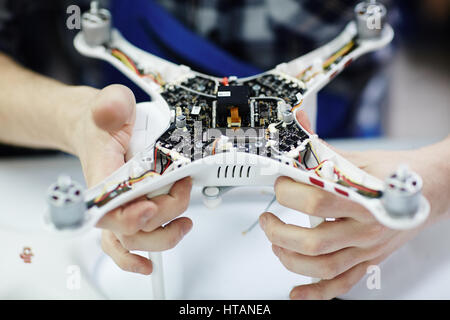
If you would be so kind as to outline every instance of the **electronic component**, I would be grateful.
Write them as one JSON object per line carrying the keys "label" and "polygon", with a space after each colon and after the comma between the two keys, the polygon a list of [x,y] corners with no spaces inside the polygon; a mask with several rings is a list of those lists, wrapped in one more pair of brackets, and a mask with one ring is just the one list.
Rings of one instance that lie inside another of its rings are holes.
{"label": "electronic component", "polygon": [[282,118],[285,124],[287,125],[292,124],[294,120],[294,116],[293,113],[288,110],[284,110],[282,113]]}
{"label": "electronic component", "polygon": [[419,208],[423,183],[421,178],[415,173],[410,171],[406,165],[402,165],[391,175],[385,180],[385,189],[382,200],[388,212],[394,216],[410,216],[415,214]]}
{"label": "electronic component", "polygon": [[247,86],[239,85],[231,85],[227,86],[219,86],[217,93],[216,122],[216,126],[239,127],[242,125],[243,119],[249,119],[250,114],[249,101],[249,90]]}
{"label": "electronic component", "polygon": [[386,16],[387,11],[385,6],[378,2],[373,0],[369,1],[362,2],[356,5],[355,10],[355,17],[358,34],[359,39],[371,39],[380,37],[380,36],[385,24]]}
{"label": "electronic component", "polygon": [[178,128],[182,128],[186,127],[186,119],[185,115],[181,114],[176,117],[176,127]]}
{"label": "electronic component", "polygon": [[68,176],[63,175],[58,178],[57,182],[51,185],[48,190],[47,198],[47,202],[49,210],[49,215],[51,220],[55,227],[59,229],[75,227],[81,224],[83,220],[85,212],[87,208],[84,200],[83,189],[80,184],[74,181]]}
{"label": "electronic component", "polygon": [[98,1],[92,1],[90,11],[83,14],[81,19],[82,29],[85,41],[89,46],[98,46],[106,44],[110,42],[111,34],[111,16],[108,10],[98,8]]}

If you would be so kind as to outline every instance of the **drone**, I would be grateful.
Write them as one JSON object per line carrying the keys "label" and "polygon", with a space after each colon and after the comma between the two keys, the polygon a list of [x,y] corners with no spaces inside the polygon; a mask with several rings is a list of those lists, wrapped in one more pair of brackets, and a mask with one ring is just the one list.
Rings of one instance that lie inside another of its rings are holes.
{"label": "drone", "polygon": [[[61,233],[73,234],[91,229],[108,212],[139,197],[146,196],[150,199],[158,195],[167,194],[174,182],[188,176],[192,177],[194,185],[201,185],[205,204],[209,207],[219,206],[222,195],[233,187],[255,185],[272,185],[278,176],[287,176],[296,181],[316,187],[362,205],[382,224],[393,229],[412,229],[424,222],[429,213],[430,204],[422,194],[422,178],[402,165],[383,181],[365,172],[335,152],[298,122],[296,115],[299,110],[306,112],[314,127],[317,109],[317,93],[360,56],[382,48],[392,41],[394,34],[392,27],[386,23],[387,9],[375,1],[358,3],[355,8],[355,17],[335,39],[318,49],[266,72],[245,78],[232,76],[221,78],[199,73],[184,65],[178,65],[155,56],[132,45],[111,24],[111,16],[108,10],[99,8],[97,2],[93,0],[90,10],[82,15],[82,29],[74,38],[74,46],[82,55],[106,61],[119,70],[151,96],[151,101],[136,104],[136,121],[125,164],[96,186],[86,190],[65,175],[49,187],[47,198],[48,210],[44,220],[48,228]],[[324,219],[311,216],[311,227],[318,226]],[[163,290],[161,277],[153,276],[159,283],[159,290]],[[161,262],[161,255],[150,254],[154,260]]]}

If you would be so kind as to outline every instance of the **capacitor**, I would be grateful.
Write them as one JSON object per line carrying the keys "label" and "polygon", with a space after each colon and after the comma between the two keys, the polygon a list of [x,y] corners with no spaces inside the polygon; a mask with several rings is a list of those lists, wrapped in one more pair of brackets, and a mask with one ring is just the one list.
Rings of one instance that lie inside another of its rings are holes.
{"label": "capacitor", "polygon": [[111,36],[111,15],[109,11],[105,9],[99,9],[98,5],[98,1],[92,1],[91,4],[90,10],[82,15],[81,26],[82,24],[82,31],[84,38],[85,42],[90,46],[98,46],[103,45],[110,42]]}
{"label": "capacitor", "polygon": [[294,117],[293,113],[287,110],[286,110],[282,112],[282,116],[284,123],[288,125],[292,123],[293,123],[294,119]]}
{"label": "capacitor", "polygon": [[185,115],[181,114],[176,117],[176,127],[179,128],[185,128],[186,126],[186,119]]}

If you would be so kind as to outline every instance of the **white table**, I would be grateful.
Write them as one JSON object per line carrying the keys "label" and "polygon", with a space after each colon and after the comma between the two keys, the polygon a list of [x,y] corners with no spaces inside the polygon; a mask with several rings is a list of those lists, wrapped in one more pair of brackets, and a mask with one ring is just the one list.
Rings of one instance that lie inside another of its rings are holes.
{"label": "white table", "polygon": [[[100,299],[107,298],[130,299],[152,299],[150,277],[123,272],[100,249],[99,230],[95,229],[82,237],[65,239],[44,232],[41,223],[41,216],[45,209],[45,197],[46,189],[60,173],[70,174],[75,180],[84,181],[78,160],[68,156],[48,156],[44,157],[0,159],[0,288],[0,299],[80,299]],[[213,211],[203,206],[199,188],[194,188],[190,206],[186,214],[194,220],[194,228],[177,247],[164,254],[167,297],[179,299],[286,299],[292,286],[310,282],[308,278],[287,271],[272,253],[270,244],[258,226],[245,237],[240,233],[254,222],[273,196],[273,190],[269,187],[246,187],[232,190],[224,196],[222,205]],[[409,299],[450,298],[450,221],[428,229],[399,250],[381,265],[381,290],[367,290],[365,278],[342,298],[372,299],[385,298]],[[333,145],[348,149],[360,149],[385,148],[390,149],[415,147],[431,142],[430,140],[416,141],[383,140],[357,141],[333,141]],[[307,226],[307,219],[304,215],[282,207],[275,203],[271,210],[287,222]],[[78,266],[81,271],[81,288],[71,290],[67,283],[71,281],[70,266]],[[31,247],[34,255],[30,264],[24,263],[19,256],[25,246]]]}

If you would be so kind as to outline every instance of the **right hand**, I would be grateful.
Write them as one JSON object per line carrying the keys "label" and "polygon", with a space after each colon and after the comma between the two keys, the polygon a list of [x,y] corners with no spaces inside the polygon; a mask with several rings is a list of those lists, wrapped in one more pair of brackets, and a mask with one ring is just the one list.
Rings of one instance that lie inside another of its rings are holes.
{"label": "right hand", "polygon": [[[192,185],[191,177],[187,177],[175,183],[167,195],[161,195],[149,200],[143,197],[137,199],[108,213],[99,220],[97,227],[104,229],[102,233],[102,248],[115,262],[123,270],[149,275],[152,271],[152,264],[150,260],[139,255],[131,253],[130,250],[151,251],[163,251],[173,247],[192,229],[192,221],[186,217],[176,218],[186,210],[189,202]],[[126,87],[119,85],[111,85],[99,91],[92,89],[82,108],[72,143],[77,155],[80,159],[88,186],[92,186],[100,182],[124,164],[135,121],[135,99],[133,93]]]}

